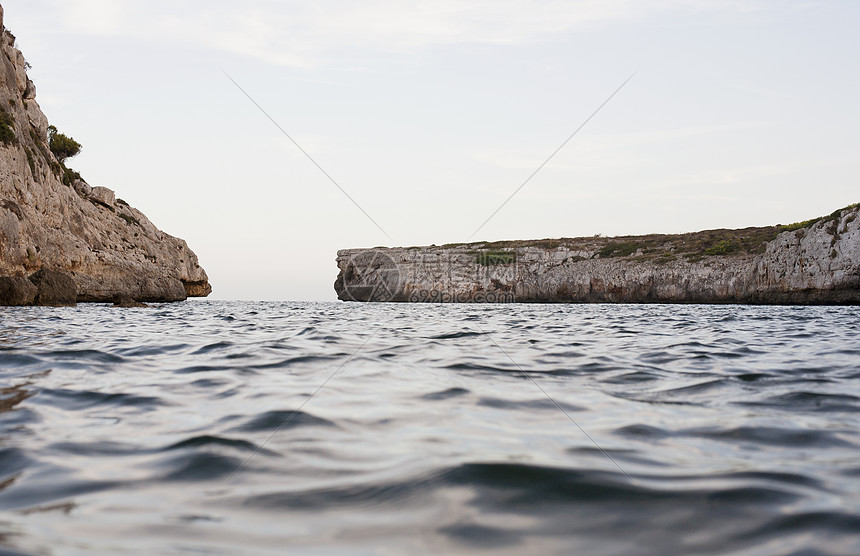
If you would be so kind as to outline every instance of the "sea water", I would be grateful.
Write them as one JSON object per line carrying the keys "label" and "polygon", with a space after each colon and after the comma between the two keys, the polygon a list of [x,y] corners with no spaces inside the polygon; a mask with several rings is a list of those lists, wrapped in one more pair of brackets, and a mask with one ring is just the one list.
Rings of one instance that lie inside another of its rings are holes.
{"label": "sea water", "polygon": [[576,554],[859,554],[860,538],[860,307],[817,307],[653,305],[439,305],[202,301],[128,309],[89,304],[71,308],[0,308],[0,552],[32,554]]}

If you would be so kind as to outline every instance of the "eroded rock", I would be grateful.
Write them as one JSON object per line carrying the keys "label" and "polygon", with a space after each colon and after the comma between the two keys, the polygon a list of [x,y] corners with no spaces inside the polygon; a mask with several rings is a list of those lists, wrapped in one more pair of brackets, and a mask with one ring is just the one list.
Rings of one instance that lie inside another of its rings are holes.
{"label": "eroded rock", "polygon": [[148,306],[146,304],[136,300],[129,295],[125,294],[119,294],[114,300],[113,304],[115,307],[126,308],[139,308]]}
{"label": "eroded rock", "polygon": [[206,297],[211,293],[212,289],[211,285],[207,282],[203,281],[189,282],[183,282],[184,288],[188,297]]}
{"label": "eroded rock", "polygon": [[24,276],[0,276],[0,306],[20,306],[33,304],[38,291],[36,286]]}
{"label": "eroded rock", "polygon": [[36,305],[55,306],[74,306],[76,303],[77,293],[75,281],[68,273],[44,268],[30,275],[29,279],[36,288],[37,292],[33,301]]}
{"label": "eroded rock", "polygon": [[116,199],[114,191],[106,187],[100,186],[91,187],[90,195],[89,193],[90,198],[97,202],[109,207],[113,207],[116,203]]}
{"label": "eroded rock", "polygon": [[72,183],[73,188],[80,196],[84,197],[88,197],[91,195],[93,188],[82,179],[75,179]]}

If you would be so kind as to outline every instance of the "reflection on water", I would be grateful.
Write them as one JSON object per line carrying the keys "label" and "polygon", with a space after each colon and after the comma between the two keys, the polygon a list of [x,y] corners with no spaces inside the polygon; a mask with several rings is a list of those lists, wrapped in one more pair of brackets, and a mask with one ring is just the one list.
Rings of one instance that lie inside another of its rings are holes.
{"label": "reflection on water", "polygon": [[30,553],[352,553],[549,553],[860,554],[860,309],[848,307],[794,307],[559,305],[434,306],[200,301],[138,309],[86,305],[75,308],[2,308],[0,338],[0,549]]}
{"label": "reflection on water", "polygon": [[20,403],[34,394],[23,387],[31,383],[23,383],[7,388],[0,388],[0,412],[11,411]]}

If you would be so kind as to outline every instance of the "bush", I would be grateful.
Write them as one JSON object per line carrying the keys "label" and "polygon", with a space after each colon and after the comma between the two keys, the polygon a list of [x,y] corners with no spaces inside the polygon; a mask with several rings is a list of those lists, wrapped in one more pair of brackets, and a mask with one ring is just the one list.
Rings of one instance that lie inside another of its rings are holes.
{"label": "bush", "polygon": [[485,266],[489,266],[501,264],[510,264],[515,262],[515,253],[507,251],[497,250],[491,250],[487,251],[479,252],[476,257],[476,263]]}
{"label": "bush", "polygon": [[62,183],[68,186],[72,186],[75,180],[81,179],[81,174],[78,172],[64,166],[63,167]]}
{"label": "bush", "polygon": [[704,253],[707,255],[725,255],[733,252],[739,250],[732,240],[722,240],[717,242],[712,246],[710,248],[706,249]]}
{"label": "bush", "polygon": [[616,243],[611,243],[603,247],[598,253],[601,258],[624,257],[631,255],[640,249],[640,246],[634,242],[614,242]]}
{"label": "bush", "polygon": [[68,158],[76,155],[81,151],[82,145],[72,138],[58,132],[56,126],[48,126],[48,132],[49,148],[54,155],[61,164]]}
{"label": "bush", "polygon": [[809,227],[820,221],[823,218],[821,217],[816,218],[800,222],[793,223],[788,225],[781,226],[779,231],[793,231]]}
{"label": "bush", "polygon": [[13,127],[14,122],[10,114],[0,109],[0,142],[7,144],[16,143],[16,138]]}

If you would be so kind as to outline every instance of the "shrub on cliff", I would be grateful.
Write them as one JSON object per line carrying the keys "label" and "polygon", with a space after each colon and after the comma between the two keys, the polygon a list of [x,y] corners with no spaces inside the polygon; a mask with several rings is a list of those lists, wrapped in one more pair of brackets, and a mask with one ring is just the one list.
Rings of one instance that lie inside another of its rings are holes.
{"label": "shrub on cliff", "polygon": [[738,250],[738,246],[730,239],[722,240],[717,242],[709,248],[703,252],[707,255],[726,255],[734,252]]}
{"label": "shrub on cliff", "polygon": [[78,172],[64,166],[63,165],[62,170],[63,174],[61,179],[64,184],[68,186],[72,186],[76,180],[82,179],[81,174]]}
{"label": "shrub on cliff", "polygon": [[70,137],[58,132],[57,128],[52,125],[48,127],[48,137],[50,150],[61,164],[69,157],[73,157],[80,152],[82,145]]}
{"label": "shrub on cliff", "polygon": [[4,144],[10,144],[16,142],[16,137],[13,128],[13,120],[10,114],[4,110],[0,109],[0,141]]}
{"label": "shrub on cliff", "polygon": [[510,264],[515,262],[516,258],[515,253],[502,250],[489,250],[477,253],[476,259],[476,263],[485,266],[491,266],[501,264]]}

